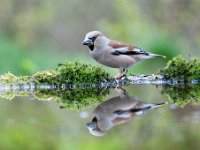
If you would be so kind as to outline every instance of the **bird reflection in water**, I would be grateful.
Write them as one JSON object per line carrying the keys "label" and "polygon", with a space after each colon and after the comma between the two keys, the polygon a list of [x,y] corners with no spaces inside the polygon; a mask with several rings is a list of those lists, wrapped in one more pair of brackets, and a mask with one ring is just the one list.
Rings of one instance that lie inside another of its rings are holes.
{"label": "bird reflection in water", "polygon": [[166,102],[154,103],[150,103],[142,101],[136,97],[132,96],[129,96],[126,91],[122,88],[117,86],[116,90],[120,93],[120,96],[118,96],[108,99],[108,100],[101,103],[96,107],[93,113],[93,118],[91,122],[86,125],[90,133],[95,136],[102,136],[113,127],[127,122],[134,118],[135,117],[140,115],[147,111],[163,105],[167,103]]}

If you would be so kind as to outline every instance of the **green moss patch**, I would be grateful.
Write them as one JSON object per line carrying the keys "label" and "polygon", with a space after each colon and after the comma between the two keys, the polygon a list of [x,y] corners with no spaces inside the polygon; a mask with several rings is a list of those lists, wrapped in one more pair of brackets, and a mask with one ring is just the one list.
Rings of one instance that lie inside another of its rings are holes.
{"label": "green moss patch", "polygon": [[172,59],[172,60],[168,62],[166,67],[165,68],[160,70],[160,74],[164,76],[165,78],[170,79],[185,80],[185,81],[189,80],[193,80],[196,79],[200,80],[200,60],[192,58],[191,58],[188,60],[182,57],[183,56],[179,56]]}
{"label": "green moss patch", "polygon": [[14,75],[9,72],[3,75],[0,75],[0,82],[5,83],[13,83],[11,84],[18,83],[23,83],[28,81],[32,78],[28,76],[20,76],[18,77]]}
{"label": "green moss patch", "polygon": [[99,67],[93,66],[86,64],[82,64],[78,62],[72,63],[66,62],[63,64],[59,64],[57,68],[55,70],[43,71],[37,73],[32,76],[25,76],[17,77],[10,73],[5,74],[0,76],[0,81],[4,83],[25,83],[44,84],[54,84],[58,85],[67,84],[74,84],[93,83],[95,84],[106,81],[109,77],[109,75],[105,69]]}

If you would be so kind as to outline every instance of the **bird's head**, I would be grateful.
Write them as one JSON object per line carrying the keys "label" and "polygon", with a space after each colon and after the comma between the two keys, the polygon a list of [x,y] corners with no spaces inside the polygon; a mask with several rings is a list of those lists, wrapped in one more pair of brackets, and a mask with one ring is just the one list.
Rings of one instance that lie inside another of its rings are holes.
{"label": "bird's head", "polygon": [[112,120],[107,116],[106,115],[103,111],[102,113],[103,110],[99,110],[98,111],[99,107],[97,107],[94,112],[93,118],[91,122],[86,125],[88,129],[91,134],[97,136],[101,136],[105,135],[106,132],[110,130],[113,126]]}
{"label": "bird's head", "polygon": [[87,45],[90,49],[92,52],[94,48],[95,47],[100,47],[104,45],[106,40],[104,39],[108,39],[99,31],[92,31],[88,33],[87,33],[85,37],[85,38],[82,43],[83,45]]}
{"label": "bird's head", "polygon": [[95,117],[91,120],[93,121],[89,123],[88,122],[86,126],[91,134],[95,136],[104,136],[105,132],[101,130],[98,126],[98,121],[96,117]]}

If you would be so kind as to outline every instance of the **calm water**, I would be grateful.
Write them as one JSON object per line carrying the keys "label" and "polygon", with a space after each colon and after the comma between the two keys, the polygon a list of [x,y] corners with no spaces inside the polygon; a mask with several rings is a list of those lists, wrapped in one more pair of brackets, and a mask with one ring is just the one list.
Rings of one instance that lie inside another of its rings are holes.
{"label": "calm water", "polygon": [[[161,150],[174,149],[179,149],[183,150],[192,149],[199,149],[200,145],[200,105],[196,104],[188,104],[183,107],[180,107],[172,103],[164,104],[158,107],[154,108],[156,103],[168,102],[168,96],[164,94],[161,94],[162,87],[151,85],[129,85],[122,88],[114,89],[110,89],[108,93],[105,94],[102,102],[98,101],[88,105],[86,108],[82,107],[78,109],[74,107],[62,108],[58,99],[55,101],[52,96],[49,98],[37,100],[32,91],[22,97],[17,96],[10,100],[1,97],[0,106],[0,149],[45,149],[94,150],[98,150],[139,149],[157,149]],[[6,92],[1,90],[1,96],[9,95],[12,92]],[[71,99],[75,98],[74,94]],[[95,100],[91,98],[90,101]]]}

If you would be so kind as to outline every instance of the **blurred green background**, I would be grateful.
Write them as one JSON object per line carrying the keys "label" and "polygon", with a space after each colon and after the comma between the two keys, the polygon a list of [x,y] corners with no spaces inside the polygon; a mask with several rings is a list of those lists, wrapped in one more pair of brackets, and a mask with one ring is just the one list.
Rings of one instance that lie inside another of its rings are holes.
{"label": "blurred green background", "polygon": [[[200,7],[200,0],[109,0],[18,0],[0,0],[0,74],[10,72],[16,75],[29,75],[44,70],[55,68],[59,62],[80,60],[81,62],[99,65],[88,54],[89,49],[81,44],[86,33],[93,30],[99,30],[112,39],[120,40],[137,46],[152,52],[168,56],[166,60],[158,59],[147,60],[129,69],[129,72],[142,74],[156,73],[160,67],[165,66],[166,62],[173,57],[180,54],[186,57],[193,56],[197,57],[200,56],[200,17],[199,13]],[[154,149],[169,149],[173,148],[180,149],[194,149],[199,147],[199,132],[194,132],[192,129],[200,130],[199,124],[191,124],[186,119],[184,128],[178,128],[182,125],[179,121],[180,113],[174,115],[175,112],[170,111],[166,108],[164,118],[157,119],[156,112],[152,112],[152,116],[147,116],[147,121],[141,120],[136,126],[133,122],[123,128],[117,128],[110,134],[104,138],[100,139],[92,137],[85,129],[86,120],[80,120],[79,113],[72,111],[59,110],[55,103],[28,101],[27,99],[17,98],[11,102],[1,101],[1,109],[0,117],[1,121],[0,130],[0,149],[72,149],[92,149]],[[161,96],[154,93],[158,93],[157,89],[148,88],[147,93],[143,94],[143,88],[133,88],[139,96],[150,101],[155,100],[162,101]],[[156,135],[152,135],[152,131],[145,127],[147,134],[143,133],[144,126],[150,125],[154,126],[153,130],[158,131]],[[105,67],[110,73],[115,74],[118,70]],[[169,128],[169,122],[172,127],[174,124],[174,128]],[[133,134],[129,135],[130,129]],[[120,133],[115,135],[116,131]]]}
{"label": "blurred green background", "polygon": [[[129,0],[114,0],[108,1],[104,0],[100,1],[96,0],[59,0],[55,1],[51,0],[0,0],[0,74],[5,73],[9,71],[17,75],[23,75],[35,73],[40,70],[44,70],[54,68],[60,62],[67,60],[79,60],[83,62],[98,65],[88,54],[88,48],[82,45],[81,43],[86,33],[93,30],[99,30],[109,37],[129,43],[150,51],[161,54],[166,55],[168,59],[179,54],[186,56],[193,55],[200,55],[199,51],[200,41],[200,19],[199,14],[200,2],[197,0],[172,0],[170,1],[166,0],[162,1],[156,0],[137,0],[133,1]],[[167,60],[159,59],[154,59],[143,62],[131,68],[129,72],[138,73],[155,73],[160,67],[164,66]],[[116,69],[106,68],[112,72],[117,73]]]}

